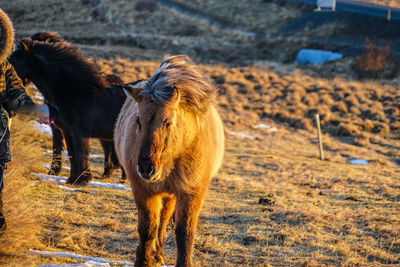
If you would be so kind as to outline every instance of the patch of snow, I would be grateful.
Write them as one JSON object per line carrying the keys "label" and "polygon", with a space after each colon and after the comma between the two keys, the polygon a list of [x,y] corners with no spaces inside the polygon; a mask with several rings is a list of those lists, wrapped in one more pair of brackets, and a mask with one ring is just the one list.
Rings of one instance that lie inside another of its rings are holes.
{"label": "patch of snow", "polygon": [[[67,179],[66,177],[60,177],[52,175],[43,174],[37,173],[33,173],[31,174],[39,178],[46,182],[50,182],[55,184],[66,183]],[[132,189],[129,187],[119,184],[107,183],[99,182],[92,181],[88,183],[88,186],[94,186],[113,189],[130,191]]]}
{"label": "patch of snow", "polygon": [[230,131],[229,133],[232,135],[238,136],[244,138],[250,139],[253,140],[257,138],[245,132],[238,132]]}
{"label": "patch of snow", "polygon": [[270,125],[261,124],[257,124],[259,125],[255,125],[254,128],[261,129],[259,128],[264,129],[265,129],[271,132],[275,132],[279,130],[275,127],[271,127]]}
{"label": "patch of snow", "polygon": [[[103,158],[103,155],[95,154],[89,154],[89,157],[92,158]],[[67,151],[62,151],[62,155],[66,156],[68,157],[69,155]],[[45,151],[48,153],[52,153],[52,151],[50,150]]]}
{"label": "patch of snow", "polygon": [[42,124],[37,122],[34,122],[34,126],[33,124],[34,129],[44,134],[48,135],[52,135],[52,132],[50,126],[46,124]]}
{"label": "patch of snow", "polygon": [[[95,154],[89,154],[89,157],[92,158],[103,158],[103,155]],[[69,156],[68,151],[62,151],[62,155],[66,156],[67,157]],[[54,153],[50,150],[47,150],[46,153]]]}
{"label": "patch of snow", "polygon": [[108,188],[114,189],[121,190],[131,191],[131,188],[123,185],[121,184],[114,184],[110,183],[96,182],[92,181],[94,182],[89,182],[88,186],[95,186],[99,187]]}
{"label": "patch of snow", "polygon": [[[69,156],[67,151],[62,151],[62,155],[69,157],[67,156]],[[46,153],[50,153],[49,154],[54,152],[50,151],[52,150],[47,150]]]}
{"label": "patch of snow", "polygon": [[[111,267],[113,266],[109,264],[111,263],[102,263],[91,261],[86,261],[88,262],[78,263],[60,264],[40,264],[37,266],[42,267]],[[135,266],[132,264],[125,264],[122,266]]]}
{"label": "patch of snow", "polygon": [[[44,167],[48,169],[52,168],[51,167],[51,164],[43,164]],[[66,166],[62,166],[62,169],[68,170],[72,169],[70,167]]]}
{"label": "patch of snow", "polygon": [[343,55],[341,53],[337,53],[329,51],[310,49],[302,49],[298,52],[295,64],[301,64],[310,63],[314,65],[336,60],[340,59]]}
{"label": "patch of snow", "polygon": [[358,165],[367,165],[370,163],[366,160],[354,158],[352,158],[347,161],[351,164]]}
{"label": "patch of snow", "polygon": [[82,190],[81,189],[80,187],[76,188],[72,188],[65,186],[62,185],[58,185],[58,187],[64,190],[69,192],[70,193],[75,193]]}
{"label": "patch of snow", "polygon": [[52,175],[42,174],[36,173],[32,173],[34,176],[38,177],[44,181],[47,182],[53,183],[55,184],[66,183],[67,179],[66,177],[60,177]]}
{"label": "patch of snow", "polygon": [[[113,261],[98,257],[90,257],[77,254],[73,253],[61,252],[54,252],[46,251],[30,250],[30,253],[34,255],[38,255],[46,257],[67,257],[79,260],[80,261],[85,261],[81,263],[61,264],[42,264],[37,266],[46,267],[70,267],[74,266],[97,267],[109,267],[117,265],[128,266],[134,266],[134,262],[130,261],[122,261],[124,260]],[[167,266],[162,264],[163,267],[174,267],[171,265]]]}
{"label": "patch of snow", "polygon": [[94,154],[89,154],[89,157],[92,158],[103,158],[103,156],[102,155]]}

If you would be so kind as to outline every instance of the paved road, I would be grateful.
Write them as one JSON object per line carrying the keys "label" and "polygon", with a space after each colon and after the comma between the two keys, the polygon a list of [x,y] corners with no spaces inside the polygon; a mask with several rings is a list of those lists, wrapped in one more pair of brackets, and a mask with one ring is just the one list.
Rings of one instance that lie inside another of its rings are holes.
{"label": "paved road", "polygon": [[[400,8],[396,8],[385,6],[374,4],[349,0],[336,0],[336,9],[339,10],[350,12],[374,16],[383,18],[388,19],[389,14],[390,12],[390,19],[395,20],[400,20]],[[308,4],[316,5],[317,0],[295,0],[295,1]]]}

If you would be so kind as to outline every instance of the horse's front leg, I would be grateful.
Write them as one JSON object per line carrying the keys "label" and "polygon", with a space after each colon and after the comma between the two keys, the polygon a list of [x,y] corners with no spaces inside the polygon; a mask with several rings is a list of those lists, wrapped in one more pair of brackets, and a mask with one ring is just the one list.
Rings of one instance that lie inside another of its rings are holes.
{"label": "horse's front leg", "polygon": [[158,232],[160,217],[160,213],[162,206],[162,200],[160,196],[145,197],[139,194],[135,194],[135,201],[137,206],[139,219],[138,224],[138,230],[140,238],[140,242],[136,252],[135,267],[146,267],[161,266],[162,259],[159,257],[157,249],[158,243]]}
{"label": "horse's front leg", "polygon": [[192,254],[194,243],[194,238],[198,220],[198,217],[203,199],[205,194],[192,195],[182,194],[176,198],[177,200],[175,212],[175,232],[177,248],[177,258],[176,267],[188,267],[192,266]]}
{"label": "horse's front leg", "polygon": [[164,264],[165,264],[164,260],[164,256],[165,238],[166,228],[170,219],[175,211],[176,199],[175,197],[165,197],[163,200],[163,206],[160,215],[160,222],[158,232],[158,244],[157,249],[159,257],[161,257],[163,265]]}
{"label": "horse's front leg", "polygon": [[71,176],[66,183],[72,184],[79,185],[85,185],[88,183],[92,176],[90,172],[88,164],[89,146],[89,138],[83,138],[79,130],[75,129],[72,133],[72,139],[74,152],[74,156],[76,165],[76,172],[77,176],[75,177]]}
{"label": "horse's front leg", "polygon": [[63,139],[63,135],[60,129],[53,124],[50,124],[51,129],[52,133],[53,145],[53,156],[51,166],[49,171],[48,174],[53,175],[57,175],[60,173],[62,165],[62,159]]}

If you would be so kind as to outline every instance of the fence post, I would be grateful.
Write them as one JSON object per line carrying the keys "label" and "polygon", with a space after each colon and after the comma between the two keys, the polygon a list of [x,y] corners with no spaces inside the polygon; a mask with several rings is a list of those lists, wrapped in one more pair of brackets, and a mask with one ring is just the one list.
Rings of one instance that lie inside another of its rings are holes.
{"label": "fence post", "polygon": [[323,160],[324,160],[324,153],[323,149],[322,134],[320,124],[320,119],[319,114],[316,114],[315,116],[316,126],[317,124],[318,141],[319,147],[320,159]]}

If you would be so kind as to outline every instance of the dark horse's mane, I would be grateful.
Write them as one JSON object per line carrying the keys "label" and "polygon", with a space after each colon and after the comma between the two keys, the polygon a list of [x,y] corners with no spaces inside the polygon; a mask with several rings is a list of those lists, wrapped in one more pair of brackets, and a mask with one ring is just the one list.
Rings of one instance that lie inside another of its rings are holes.
{"label": "dark horse's mane", "polygon": [[33,40],[29,38],[24,38],[20,44],[28,46],[30,51],[34,54],[39,61],[41,61],[54,73],[63,73],[65,79],[74,81],[74,86],[69,87],[69,90],[79,90],[80,93],[91,91],[97,93],[102,93],[107,86],[109,85],[105,78],[99,72],[98,68],[92,60],[84,57],[76,47],[63,45],[63,43],[47,43]]}
{"label": "dark horse's mane", "polygon": [[29,37],[34,41],[40,41],[48,43],[63,42],[64,42],[64,45],[71,45],[70,43],[64,40],[62,36],[55,32],[38,32],[34,34]]}

